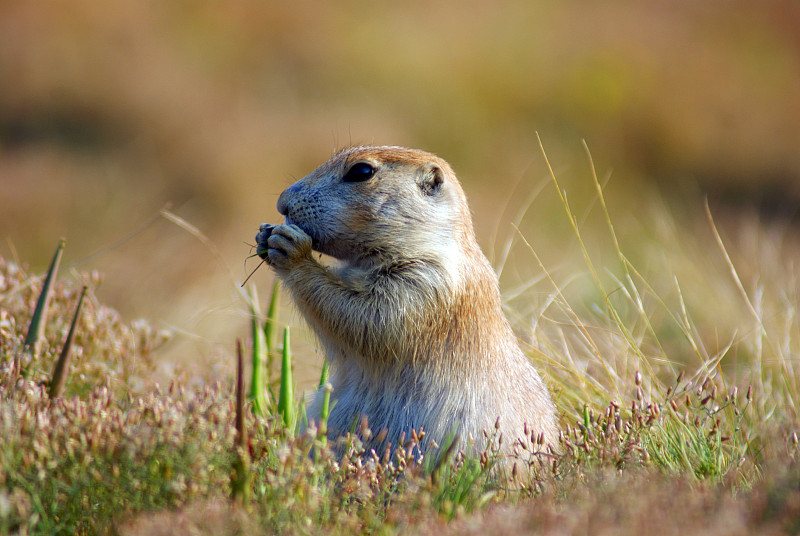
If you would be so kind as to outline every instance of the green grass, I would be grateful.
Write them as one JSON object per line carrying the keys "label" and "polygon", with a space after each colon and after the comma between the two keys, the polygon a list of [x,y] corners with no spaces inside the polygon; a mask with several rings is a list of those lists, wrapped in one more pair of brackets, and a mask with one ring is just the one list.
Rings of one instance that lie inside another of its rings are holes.
{"label": "green grass", "polygon": [[[208,534],[277,532],[342,534],[465,533],[503,529],[544,534],[549,527],[572,533],[607,531],[634,534],[638,523],[650,521],[673,533],[683,526],[713,534],[727,534],[721,519],[735,519],[749,531],[791,532],[800,526],[797,415],[799,379],[793,370],[800,332],[790,252],[760,249],[761,262],[770,266],[770,279],[738,269],[749,252],[731,249],[708,212],[705,245],[699,232],[658,238],[644,247],[684,250],[656,269],[643,270],[629,259],[625,236],[616,230],[599,180],[590,173],[606,237],[602,243],[597,227],[588,230],[562,191],[555,173],[551,177],[574,235],[579,260],[568,273],[543,265],[533,246],[523,242],[544,276],[524,299],[541,304],[528,340],[531,355],[548,380],[561,414],[562,434],[557,454],[530,454],[519,448],[508,474],[493,471],[496,453],[488,451],[474,458],[453,451],[435,468],[412,437],[393,454],[363,451],[361,439],[373,432],[362,426],[352,435],[329,443],[318,429],[297,430],[288,335],[283,336],[282,372],[272,370],[277,326],[275,299],[262,319],[255,291],[250,298],[254,338],[249,409],[243,416],[248,437],[237,436],[234,378],[195,390],[176,381],[166,390],[147,382],[153,370],[152,352],[164,338],[145,324],[128,325],[87,292],[82,316],[73,314],[85,282],[53,281],[50,312],[37,355],[27,364],[28,378],[22,376],[17,365],[42,279],[0,258],[0,519],[0,533],[62,534],[159,534],[181,527]],[[60,399],[48,398],[50,375],[73,316],[76,323],[71,368]],[[575,295],[569,282],[577,280],[589,290]],[[654,212],[656,218],[669,218],[669,212]]]}

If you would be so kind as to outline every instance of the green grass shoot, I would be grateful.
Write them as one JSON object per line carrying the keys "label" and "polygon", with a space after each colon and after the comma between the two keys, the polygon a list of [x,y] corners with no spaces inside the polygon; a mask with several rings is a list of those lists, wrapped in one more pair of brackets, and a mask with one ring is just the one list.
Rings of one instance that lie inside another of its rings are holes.
{"label": "green grass shoot", "polygon": [[59,242],[43,284],[42,289],[39,295],[36,306],[29,325],[27,334],[25,338],[25,345],[26,363],[22,363],[22,375],[27,378],[31,376],[32,372],[31,368],[36,359],[39,355],[44,334],[52,288],[55,281],[66,241],[63,237]]}
{"label": "green grass shoot", "polygon": [[320,413],[319,430],[318,436],[323,445],[326,443],[327,435],[327,422],[331,411],[330,402],[332,388],[331,384],[326,382],[322,388],[324,389],[324,393],[323,402]]}
{"label": "green grass shoot", "polygon": [[274,359],[277,352],[277,343],[276,343],[278,319],[277,320],[278,311],[279,293],[280,285],[279,280],[275,278],[267,312],[267,316],[264,323],[264,333],[267,351],[266,372],[265,378],[266,388],[273,403],[276,399],[273,389],[273,379],[272,375],[273,371]]}
{"label": "green grass shoot", "polygon": [[318,389],[323,388],[328,380],[329,372],[329,368],[328,364],[327,359],[323,359],[323,362],[320,375],[320,379],[318,385]]}
{"label": "green grass shoot", "polygon": [[288,429],[292,430],[296,420],[295,407],[295,403],[293,395],[294,388],[292,376],[292,369],[290,345],[290,330],[287,325],[284,330],[280,387],[277,411],[282,417],[283,423]]}
{"label": "green grass shoot", "polygon": [[237,340],[236,348],[237,356],[237,366],[235,390],[236,404],[235,420],[236,438],[234,445],[235,451],[235,458],[231,480],[231,491],[233,500],[239,504],[247,504],[250,498],[252,475],[250,468],[250,459],[244,399],[245,399],[244,374],[244,361],[241,340]]}
{"label": "green grass shoot", "polygon": [[277,332],[276,324],[277,322],[277,309],[279,298],[279,280],[275,278],[268,308],[266,320],[264,324],[264,331],[267,351],[270,360],[276,349],[276,342],[275,340]]}
{"label": "green grass shoot", "polygon": [[76,328],[80,315],[88,287],[84,285],[81,292],[71,324],[64,345],[54,368],[50,382],[49,389],[49,396],[51,399],[60,397],[63,392],[69,369],[70,352],[71,350]]}
{"label": "green grass shoot", "polygon": [[265,378],[268,352],[265,334],[262,328],[261,315],[256,287],[252,284],[249,298],[250,304],[252,347],[252,367],[249,397],[252,403],[254,414],[261,417],[267,416],[269,412]]}

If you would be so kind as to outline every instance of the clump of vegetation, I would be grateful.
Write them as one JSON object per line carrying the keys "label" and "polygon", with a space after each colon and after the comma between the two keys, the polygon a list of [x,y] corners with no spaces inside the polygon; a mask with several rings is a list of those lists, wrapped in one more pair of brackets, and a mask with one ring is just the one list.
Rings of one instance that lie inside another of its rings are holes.
{"label": "clump of vegetation", "polygon": [[28,273],[25,267],[0,257],[0,362],[5,370],[14,366],[14,359],[23,358],[19,365],[27,378],[38,384],[47,383],[63,348],[84,284],[88,290],[74,333],[71,351],[73,372],[66,383],[64,395],[86,395],[98,386],[105,385],[117,396],[149,390],[154,366],[153,351],[171,338],[169,332],[155,329],[145,321],[123,322],[118,312],[101,304],[91,291],[102,283],[101,274],[94,272],[80,275],[82,284],[75,284],[68,281],[54,281],[48,298],[47,317],[40,325],[41,335],[35,346],[35,360],[27,337],[43,288],[45,277]]}
{"label": "clump of vegetation", "polygon": [[[600,182],[595,178],[598,205],[605,217],[617,264],[604,272],[597,269],[566,196],[560,198],[581,250],[597,302],[576,306],[557,277],[541,266],[552,289],[534,322],[530,351],[548,378],[562,416],[560,444],[547,447],[535,433],[514,445],[515,453],[500,466],[496,447],[475,455],[459,452],[421,452],[416,433],[384,452],[364,451],[363,440],[375,433],[366,420],[350,435],[331,442],[324,440],[325,415],[303,417],[300,400],[293,403],[288,333],[280,350],[276,341],[275,290],[266,317],[261,315],[255,292],[250,297],[253,337],[250,382],[246,392],[241,344],[238,350],[238,376],[191,392],[178,381],[165,390],[146,381],[152,370],[151,352],[163,338],[146,324],[128,325],[93,297],[97,275],[82,276],[80,284],[53,280],[49,310],[36,351],[26,339],[44,279],[0,258],[0,521],[0,532],[28,534],[78,533],[171,534],[177,532],[218,534],[278,532],[340,534],[422,532],[484,533],[489,527],[543,534],[558,526],[568,533],[602,532],[633,533],[647,521],[722,534],[733,518],[739,531],[795,532],[800,526],[797,406],[800,378],[792,371],[800,333],[791,275],[761,283],[785,286],[748,289],[711,217],[709,225],[727,282],[719,287],[741,301],[737,334],[712,346],[704,337],[715,328],[695,321],[675,272],[666,272],[677,291],[665,295],[659,281],[645,277],[624,254],[608,212]],[[55,363],[72,331],[71,356],[62,394],[53,389]],[[76,305],[85,293],[84,312]]]}

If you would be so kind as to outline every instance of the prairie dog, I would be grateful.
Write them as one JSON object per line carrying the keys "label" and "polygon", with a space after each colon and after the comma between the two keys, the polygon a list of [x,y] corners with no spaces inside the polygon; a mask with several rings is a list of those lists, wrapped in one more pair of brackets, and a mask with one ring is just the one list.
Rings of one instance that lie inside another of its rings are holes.
{"label": "prairie dog", "polygon": [[[336,401],[327,423],[331,438],[350,431],[359,418],[366,415],[374,437],[385,427],[385,440],[396,446],[403,432],[410,439],[412,429],[425,431],[424,444],[432,440],[441,446],[456,436],[459,448],[475,453],[487,446],[483,430],[495,435],[496,421],[504,438],[501,451],[508,454],[521,437],[528,445],[532,435],[555,447],[558,433],[554,405],[539,375],[523,352],[502,310],[497,277],[477,243],[466,197],[450,165],[433,154],[403,147],[347,147],[281,194],[276,207],[285,218],[285,225],[263,225],[256,239],[260,253],[276,272],[322,344],[331,369],[332,399]],[[318,392],[306,411],[310,420],[319,417],[323,393]],[[314,250],[339,260],[336,266],[324,266],[311,255]],[[380,453],[383,443],[370,445]]]}

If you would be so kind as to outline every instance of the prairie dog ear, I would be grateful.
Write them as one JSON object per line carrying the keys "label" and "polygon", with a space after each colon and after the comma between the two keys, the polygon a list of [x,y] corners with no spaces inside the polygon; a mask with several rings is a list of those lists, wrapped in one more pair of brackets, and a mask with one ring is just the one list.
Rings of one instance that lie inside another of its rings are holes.
{"label": "prairie dog ear", "polygon": [[444,172],[437,164],[428,164],[424,170],[418,182],[418,185],[423,194],[430,196],[437,194],[440,190],[445,178]]}

